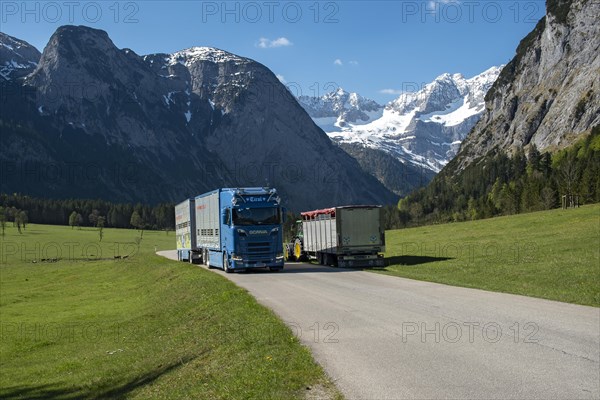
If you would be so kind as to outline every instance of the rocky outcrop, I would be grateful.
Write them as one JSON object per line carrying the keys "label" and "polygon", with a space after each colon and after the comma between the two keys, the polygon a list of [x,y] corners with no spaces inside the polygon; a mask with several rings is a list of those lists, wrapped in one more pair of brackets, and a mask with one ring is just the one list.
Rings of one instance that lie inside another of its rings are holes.
{"label": "rocky outcrop", "polygon": [[[11,143],[19,143],[0,156],[12,173],[4,176],[3,191],[17,191],[42,196],[99,197],[111,200],[152,202],[175,201],[222,186],[276,186],[290,209],[300,210],[352,203],[394,203],[397,197],[374,178],[362,170],[357,161],[333,144],[268,68],[256,62],[218,49],[197,47],[172,54],[156,54],[141,56],[130,50],[116,48],[105,32],[87,27],[66,26],[58,29],[45,48],[36,68],[22,80],[20,90],[10,90],[12,104],[0,117]],[[21,164],[24,157],[42,165],[55,164],[60,169],[69,164],[94,166],[83,179],[46,181],[23,179]],[[115,165],[125,168],[127,173],[112,174]]]}
{"label": "rocky outcrop", "polygon": [[363,169],[368,172],[385,186],[399,196],[406,196],[414,190],[427,185],[435,175],[431,170],[425,168],[421,168],[408,162],[401,162],[395,157],[382,150],[372,148],[356,143],[338,143],[341,148],[357,160]]}
{"label": "rocky outcrop", "polygon": [[475,160],[495,151],[511,153],[534,144],[542,151],[552,151],[569,145],[576,138],[600,123],[600,25],[597,20],[600,13],[600,3],[592,0],[548,0],[546,15],[529,35],[522,40],[513,59],[504,69],[486,97],[486,110],[478,123],[466,138],[452,167],[461,169]]}

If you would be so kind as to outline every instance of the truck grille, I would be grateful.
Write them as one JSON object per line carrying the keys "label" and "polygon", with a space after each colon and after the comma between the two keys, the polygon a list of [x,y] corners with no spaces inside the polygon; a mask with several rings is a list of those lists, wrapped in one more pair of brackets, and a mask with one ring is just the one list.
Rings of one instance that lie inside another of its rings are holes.
{"label": "truck grille", "polygon": [[268,260],[271,258],[271,246],[269,242],[251,242],[247,244],[247,252],[248,256],[251,261]]}

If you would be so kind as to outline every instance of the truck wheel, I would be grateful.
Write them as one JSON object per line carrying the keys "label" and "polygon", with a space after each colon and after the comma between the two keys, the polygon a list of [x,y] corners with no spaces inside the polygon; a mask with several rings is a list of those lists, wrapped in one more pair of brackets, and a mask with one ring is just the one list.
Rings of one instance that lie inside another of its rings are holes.
{"label": "truck wheel", "polygon": [[203,258],[204,264],[209,268],[207,269],[211,269],[213,268],[210,263],[209,251],[205,249],[203,252]]}
{"label": "truck wheel", "polygon": [[223,254],[223,271],[227,273],[231,273],[233,269],[229,268],[229,264],[227,254],[225,251]]}

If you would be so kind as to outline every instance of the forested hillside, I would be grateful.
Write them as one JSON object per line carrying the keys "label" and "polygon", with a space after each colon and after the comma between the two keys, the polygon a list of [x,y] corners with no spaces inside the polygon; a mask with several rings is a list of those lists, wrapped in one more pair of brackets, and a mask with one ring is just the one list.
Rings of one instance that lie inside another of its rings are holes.
{"label": "forested hillside", "polygon": [[569,147],[555,153],[541,153],[532,145],[526,154],[522,151],[517,151],[511,158],[505,153],[501,152],[481,158],[470,165],[456,175],[451,175],[444,171],[434,178],[430,185],[414,192],[399,202],[399,211],[388,210],[388,219],[393,227],[478,219],[555,208],[560,206],[562,195],[578,195],[580,204],[600,202],[600,127],[596,126],[590,134]]}

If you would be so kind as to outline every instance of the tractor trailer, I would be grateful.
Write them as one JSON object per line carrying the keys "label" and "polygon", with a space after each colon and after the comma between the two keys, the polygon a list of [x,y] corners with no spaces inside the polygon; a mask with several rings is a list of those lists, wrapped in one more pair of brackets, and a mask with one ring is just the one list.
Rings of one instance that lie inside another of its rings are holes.
{"label": "tractor trailer", "polygon": [[385,251],[385,232],[382,217],[381,206],[343,206],[300,213],[303,218],[298,222],[297,233],[293,242],[286,245],[286,252],[289,259],[301,260],[306,259],[316,259],[320,264],[344,267],[384,267],[384,259],[381,253]]}
{"label": "tractor trailer", "polygon": [[242,271],[255,268],[268,268],[274,271],[281,270],[284,266],[282,224],[285,211],[280,204],[280,199],[275,189],[265,188],[224,188],[212,191],[184,201],[175,207],[177,246],[178,260],[193,263],[201,263],[210,267],[222,268],[225,272]]}

